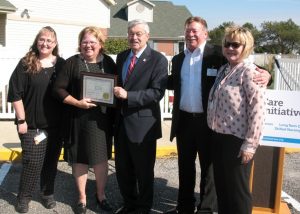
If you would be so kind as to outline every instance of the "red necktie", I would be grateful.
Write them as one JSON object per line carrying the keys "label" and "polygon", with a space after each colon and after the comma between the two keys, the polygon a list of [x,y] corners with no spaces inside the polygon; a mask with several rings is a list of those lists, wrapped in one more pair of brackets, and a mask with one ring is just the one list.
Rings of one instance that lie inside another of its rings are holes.
{"label": "red necktie", "polygon": [[128,68],[125,80],[125,82],[127,82],[130,76],[131,75],[135,65],[136,57],[134,54],[131,58],[130,64]]}

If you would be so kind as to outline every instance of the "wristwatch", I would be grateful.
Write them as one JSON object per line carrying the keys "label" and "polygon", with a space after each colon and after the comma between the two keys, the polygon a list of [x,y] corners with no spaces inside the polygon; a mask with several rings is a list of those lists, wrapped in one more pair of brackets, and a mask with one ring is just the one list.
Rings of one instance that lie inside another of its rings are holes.
{"label": "wristwatch", "polygon": [[22,124],[26,122],[26,120],[24,119],[18,119],[17,122],[17,124]]}

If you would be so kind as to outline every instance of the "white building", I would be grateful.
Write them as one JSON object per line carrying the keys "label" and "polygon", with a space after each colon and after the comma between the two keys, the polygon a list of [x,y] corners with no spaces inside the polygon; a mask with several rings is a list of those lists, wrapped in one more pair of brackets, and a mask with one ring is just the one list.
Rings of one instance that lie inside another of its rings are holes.
{"label": "white building", "polygon": [[0,0],[0,43],[2,51],[13,52],[17,51],[21,55],[27,52],[37,32],[43,27],[49,25],[54,28],[57,33],[60,51],[64,58],[76,53],[78,33],[85,27],[92,25],[97,26],[104,29],[104,33],[110,26],[110,7],[116,3],[112,0],[54,0],[50,1],[36,0]]}

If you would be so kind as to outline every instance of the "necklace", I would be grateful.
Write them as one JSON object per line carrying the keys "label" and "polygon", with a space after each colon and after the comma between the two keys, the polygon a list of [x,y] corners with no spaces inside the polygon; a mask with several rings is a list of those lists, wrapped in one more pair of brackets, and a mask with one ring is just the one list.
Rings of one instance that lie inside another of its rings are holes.
{"label": "necklace", "polygon": [[[101,55],[97,57],[96,64],[100,63],[99,67],[100,65],[100,72],[103,73],[104,73],[103,60],[104,56],[103,58],[103,55]],[[83,56],[81,58],[83,61],[87,70],[87,72],[91,72],[88,65],[89,62],[86,61]],[[98,60],[99,58],[99,62]]]}
{"label": "necklace", "polygon": [[55,64],[56,60],[56,56],[50,55],[52,56],[50,56],[46,58],[40,59],[41,66],[44,68],[53,67]]}
{"label": "necklace", "polygon": [[226,77],[230,72],[231,70],[230,67],[230,66],[231,65],[227,66],[225,70],[224,71]]}

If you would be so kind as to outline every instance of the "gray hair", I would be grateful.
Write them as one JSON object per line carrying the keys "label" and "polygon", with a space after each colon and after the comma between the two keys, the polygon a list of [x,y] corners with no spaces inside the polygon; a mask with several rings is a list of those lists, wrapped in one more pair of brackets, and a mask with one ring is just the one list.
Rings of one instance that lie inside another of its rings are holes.
{"label": "gray hair", "polygon": [[140,24],[143,25],[144,31],[148,34],[150,33],[150,29],[148,23],[145,21],[140,19],[136,19],[131,21],[128,23],[128,32],[131,28],[135,27],[135,26]]}

